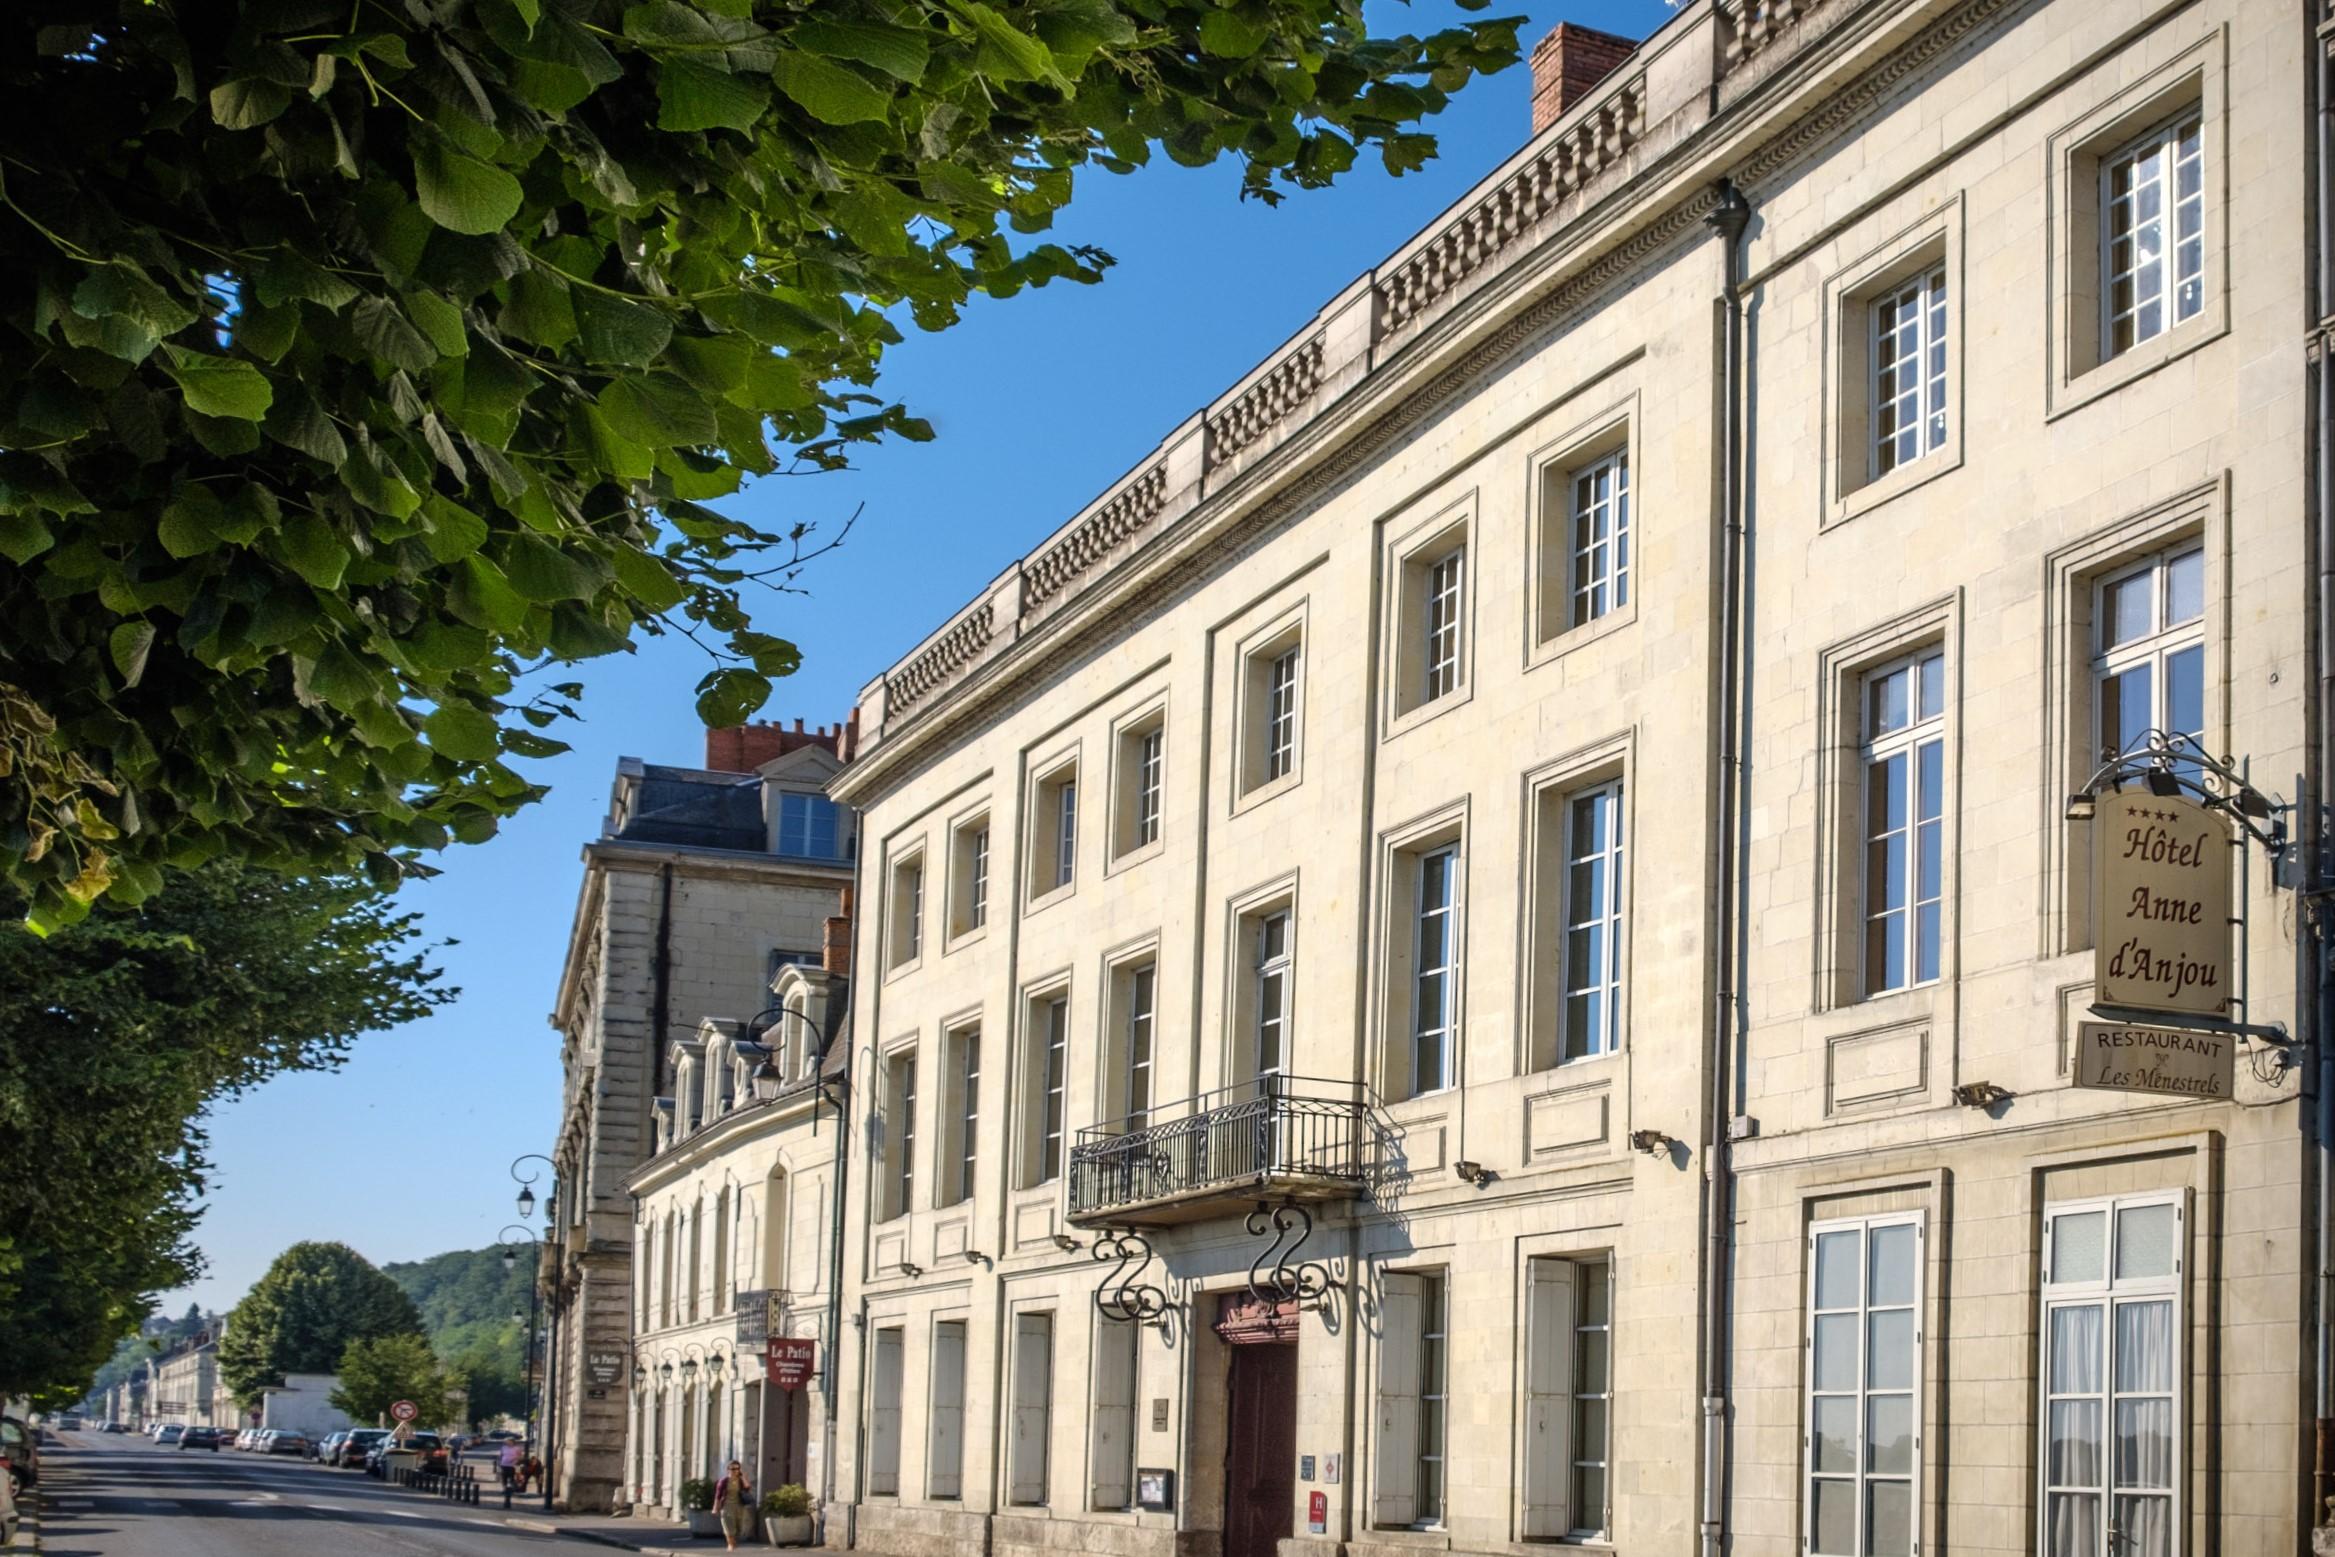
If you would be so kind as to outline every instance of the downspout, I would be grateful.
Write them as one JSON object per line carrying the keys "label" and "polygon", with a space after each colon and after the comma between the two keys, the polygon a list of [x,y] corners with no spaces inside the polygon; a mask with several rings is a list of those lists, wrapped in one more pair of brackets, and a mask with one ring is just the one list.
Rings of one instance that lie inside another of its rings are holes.
{"label": "downspout", "polygon": [[1703,1264],[1703,1341],[1701,1547],[1703,1557],[1719,1557],[1725,1546],[1728,1261],[1732,1214],[1728,1140],[1731,1115],[1731,1058],[1740,1035],[1735,852],[1739,834],[1741,749],[1738,716],[1741,670],[1739,651],[1744,540],[1740,439],[1743,394],[1740,238],[1751,214],[1749,204],[1729,180],[1720,181],[1716,206],[1703,218],[1723,244],[1722,379],[1717,432],[1718,495],[1723,530],[1718,631],[1720,656],[1717,704],[1719,727],[1714,776],[1717,790],[1714,862],[1715,953],[1714,1006],[1705,1068],[1708,1081],[1703,1216],[1707,1245]]}
{"label": "downspout", "polygon": [[663,1094],[665,1046],[669,1023],[673,866],[660,865],[660,902],[652,974],[653,979],[650,1075],[652,1079],[650,1098],[653,1113],[654,1099]]}
{"label": "downspout", "polygon": [[2314,207],[2310,269],[2315,380],[2312,410],[2313,517],[2316,551],[2315,637],[2317,694],[2305,714],[2318,725],[2312,752],[2316,768],[2299,795],[2306,897],[2300,925],[2312,955],[2312,1038],[2317,1046],[2318,1072],[2311,1170],[2316,1178],[2315,1395],[2314,1489],[2308,1521],[2315,1529],[2325,1522],[2329,1497],[2335,1494],[2335,1338],[2330,1335],[2330,1316],[2335,1313],[2335,1041],[2335,960],[2329,957],[2330,876],[2324,810],[2326,788],[2335,775],[2335,565],[2335,350],[2326,322],[2335,310],[2335,211],[2331,211],[2330,179],[2335,177],[2335,89],[2331,89],[2328,45],[2305,20],[2315,137],[2309,193]]}

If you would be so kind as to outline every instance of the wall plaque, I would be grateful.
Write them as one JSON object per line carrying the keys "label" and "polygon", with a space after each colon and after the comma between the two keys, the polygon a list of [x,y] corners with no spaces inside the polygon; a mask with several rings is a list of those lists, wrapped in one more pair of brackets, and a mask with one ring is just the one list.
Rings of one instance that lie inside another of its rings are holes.
{"label": "wall plaque", "polygon": [[604,1389],[617,1383],[622,1376],[627,1354],[618,1350],[593,1350],[586,1353],[586,1369],[591,1385]]}
{"label": "wall plaque", "polygon": [[2227,825],[2194,801],[2139,792],[2117,792],[2099,796],[2095,814],[2096,888],[2095,1002],[2107,1007],[2229,1018],[2232,968],[2231,836]]}
{"label": "wall plaque", "polygon": [[2146,1092],[2213,1100],[2231,1099],[2234,1079],[2235,1041],[2230,1035],[2088,1022],[2079,1025],[2074,1071],[2076,1087]]}

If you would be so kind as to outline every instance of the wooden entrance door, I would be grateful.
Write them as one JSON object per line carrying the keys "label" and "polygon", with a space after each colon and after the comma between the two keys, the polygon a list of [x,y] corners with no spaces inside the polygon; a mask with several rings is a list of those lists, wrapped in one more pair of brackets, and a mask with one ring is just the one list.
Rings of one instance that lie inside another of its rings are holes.
{"label": "wooden entrance door", "polygon": [[1297,1348],[1293,1343],[1232,1345],[1228,1401],[1225,1557],[1275,1557],[1276,1542],[1293,1534]]}

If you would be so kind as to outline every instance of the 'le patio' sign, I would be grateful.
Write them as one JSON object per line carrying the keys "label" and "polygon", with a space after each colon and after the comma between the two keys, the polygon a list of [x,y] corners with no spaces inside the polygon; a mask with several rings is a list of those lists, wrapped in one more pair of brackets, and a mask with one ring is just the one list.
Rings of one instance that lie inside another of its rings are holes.
{"label": "'le patio' sign", "polygon": [[2219,818],[2189,799],[2138,792],[2114,792],[2098,798],[2094,831],[2098,884],[2094,1000],[2101,1006],[2229,1019],[2232,987],[2232,910],[2230,832]]}

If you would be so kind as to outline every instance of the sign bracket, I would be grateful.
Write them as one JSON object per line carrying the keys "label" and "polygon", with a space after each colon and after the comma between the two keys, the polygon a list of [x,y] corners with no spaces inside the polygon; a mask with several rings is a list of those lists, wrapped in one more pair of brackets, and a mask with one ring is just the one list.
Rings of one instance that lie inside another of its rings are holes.
{"label": "sign bracket", "polygon": [[2279,1047],[2290,1047],[2297,1042],[2282,1023],[2229,1022],[2198,1016],[2095,1003],[2089,1008],[2091,1013],[2110,1023],[2198,1032],[2246,1038]]}

